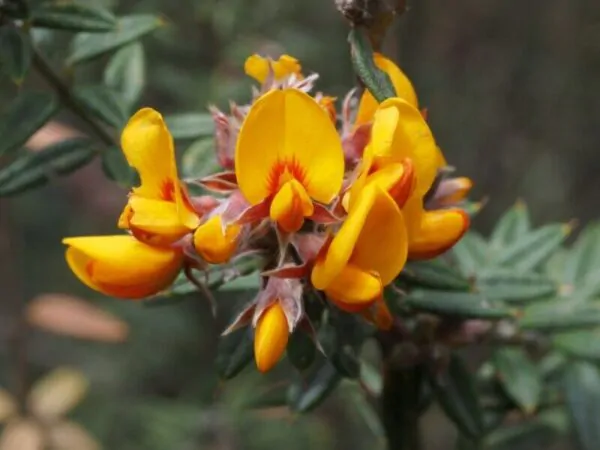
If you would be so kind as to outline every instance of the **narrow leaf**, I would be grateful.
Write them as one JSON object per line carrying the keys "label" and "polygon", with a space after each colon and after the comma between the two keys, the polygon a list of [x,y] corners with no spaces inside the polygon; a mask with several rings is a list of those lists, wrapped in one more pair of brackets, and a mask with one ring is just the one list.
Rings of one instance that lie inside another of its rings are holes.
{"label": "narrow leaf", "polygon": [[558,334],[554,336],[552,342],[555,348],[573,357],[583,359],[587,359],[596,363],[600,362],[600,333],[596,330],[578,330]]}
{"label": "narrow leaf", "polygon": [[407,263],[400,275],[398,280],[408,282],[416,285],[435,289],[465,291],[470,289],[470,283],[460,273],[438,258],[430,261],[417,261]]}
{"label": "narrow leaf", "polygon": [[0,27],[0,67],[10,78],[14,82],[19,86],[22,82],[31,64],[32,56],[32,48],[30,39],[22,30],[7,25]]}
{"label": "narrow leaf", "polygon": [[123,187],[128,188],[134,185],[137,175],[135,171],[128,163],[121,149],[117,147],[110,147],[103,151],[101,155],[103,171],[107,177]]}
{"label": "narrow leaf", "polygon": [[212,135],[214,131],[214,122],[212,116],[207,113],[182,113],[166,116],[165,119],[169,130],[175,139],[195,139],[200,137]]}
{"label": "narrow leaf", "polygon": [[506,212],[498,222],[492,232],[490,240],[491,245],[494,251],[499,251],[504,247],[513,243],[523,235],[527,233],[531,230],[531,225],[528,211],[526,205],[522,201],[518,201],[510,210]]}
{"label": "narrow leaf", "polygon": [[600,306],[589,304],[567,301],[563,298],[559,298],[554,300],[531,305],[523,311],[523,315],[519,318],[518,324],[522,330],[537,330],[542,331],[563,330],[577,328],[594,327],[600,325]]}
{"label": "narrow leaf", "polygon": [[301,380],[291,385],[288,394],[288,403],[291,409],[298,412],[307,412],[313,409],[323,402],[339,383],[341,378],[336,369],[329,362],[325,361],[323,365],[316,370],[307,380]]}
{"label": "narrow leaf", "polygon": [[134,42],[117,51],[111,58],[104,72],[104,83],[116,92],[118,92],[124,103],[130,110],[140,98],[145,84],[146,72],[144,50],[141,42]]}
{"label": "narrow leaf", "polygon": [[439,404],[447,415],[456,425],[460,431],[471,438],[476,440],[480,438],[484,432],[483,411],[480,404],[475,385],[475,380],[462,361],[457,355],[452,355],[448,367],[440,373],[429,373],[430,381]]}
{"label": "narrow leaf", "polygon": [[299,329],[298,329],[290,336],[287,348],[287,356],[293,366],[302,371],[310,367],[315,359],[316,353],[316,347],[310,336],[305,332]]}
{"label": "narrow leaf", "polygon": [[521,302],[555,295],[558,288],[554,282],[542,274],[531,273],[502,268],[490,268],[483,271],[477,278],[477,286],[481,292],[487,296],[490,300],[501,300],[511,302]]}
{"label": "narrow leaf", "polygon": [[445,291],[429,291],[419,289],[411,292],[407,297],[400,299],[401,304],[416,310],[423,311],[444,315],[454,316],[462,318],[478,318],[497,319],[515,317],[515,312],[508,308],[492,303],[483,295],[475,293]]}
{"label": "narrow leaf", "polygon": [[590,363],[582,362],[576,362],[569,365],[565,373],[564,383],[565,387],[567,405],[580,446],[584,450],[596,450],[600,441],[600,427],[598,427],[598,417],[600,417],[600,374],[598,368]]}
{"label": "narrow leaf", "polygon": [[2,138],[0,141],[0,156],[4,155],[17,149],[23,145],[36,131],[50,119],[58,109],[58,103],[54,95],[48,92],[30,91],[25,91],[16,98],[0,118],[0,135]]}
{"label": "narrow leaf", "polygon": [[219,166],[216,160],[214,148],[214,142],[213,138],[201,138],[194,142],[187,148],[183,154],[181,162],[181,169],[184,176],[187,177],[197,179],[219,171]]}
{"label": "narrow leaf", "polygon": [[77,87],[73,90],[73,94],[78,101],[93,115],[107,124],[120,130],[127,121],[126,107],[118,95],[114,91],[107,87],[102,85],[96,85],[94,86],[87,86]]}
{"label": "narrow leaf", "polygon": [[488,245],[480,234],[474,231],[469,231],[452,249],[453,253],[462,272],[466,276],[471,276],[475,274],[488,264],[489,251]]}
{"label": "narrow leaf", "polygon": [[246,327],[237,330],[225,336],[220,336],[217,352],[216,366],[219,377],[226,380],[234,377],[252,361],[254,355],[252,329]]}
{"label": "narrow leaf", "polygon": [[533,270],[541,266],[562,243],[571,231],[572,226],[568,224],[550,224],[536,230],[520,236],[510,245],[503,248],[495,262],[498,265],[503,265],[518,270],[526,271]]}
{"label": "narrow leaf", "polygon": [[585,281],[589,274],[600,267],[600,224],[593,224],[586,227],[581,233],[570,251],[569,250],[564,270],[564,283],[574,285]]}
{"label": "narrow leaf", "polygon": [[36,27],[74,31],[105,32],[114,30],[117,25],[117,20],[111,12],[101,7],[90,5],[89,2],[77,1],[62,2],[56,1],[46,1],[33,8],[30,18],[33,26]]}
{"label": "narrow leaf", "polygon": [[72,44],[71,54],[68,60],[68,64],[75,64],[90,60],[106,53],[124,46],[136,40],[153,31],[164,24],[163,20],[156,15],[136,15],[126,16],[119,19],[115,31],[104,33],[81,33],[76,36]]}
{"label": "narrow leaf", "polygon": [[537,368],[522,349],[518,348],[500,348],[494,354],[493,359],[499,380],[504,389],[510,397],[525,413],[529,415],[533,414],[539,403],[542,390],[543,382],[540,374]]}

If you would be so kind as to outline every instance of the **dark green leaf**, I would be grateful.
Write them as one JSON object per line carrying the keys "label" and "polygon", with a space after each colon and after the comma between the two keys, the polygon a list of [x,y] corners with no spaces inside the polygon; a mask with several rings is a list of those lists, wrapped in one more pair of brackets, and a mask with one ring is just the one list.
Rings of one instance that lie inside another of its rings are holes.
{"label": "dark green leaf", "polygon": [[214,124],[212,116],[207,113],[183,113],[166,116],[165,119],[166,123],[174,139],[194,139],[211,135],[214,131]]}
{"label": "dark green leaf", "polygon": [[254,355],[253,340],[251,327],[244,327],[220,338],[217,351],[216,368],[221,379],[229,379],[234,377],[252,361]]}
{"label": "dark green leaf", "polygon": [[489,251],[488,245],[480,234],[470,230],[452,249],[453,253],[462,272],[466,276],[470,276],[475,274],[488,264]]}
{"label": "dark green leaf", "polygon": [[52,117],[57,110],[59,105],[54,95],[48,92],[28,91],[24,91],[11,103],[0,119],[0,151],[0,157],[19,148],[43,125]]}
{"label": "dark green leaf", "polygon": [[597,450],[600,439],[600,428],[598,425],[598,417],[600,417],[600,374],[597,367],[587,362],[574,362],[566,369],[565,376],[565,382],[566,402],[578,440],[582,449],[587,450]]}
{"label": "dark green leaf", "polygon": [[381,372],[374,367],[366,361],[361,361],[360,366],[360,379],[362,384],[366,386],[369,392],[375,395],[380,395],[383,387],[383,382]]}
{"label": "dark green leaf", "polygon": [[146,72],[144,50],[141,42],[134,42],[117,51],[111,58],[104,72],[104,83],[116,92],[118,92],[124,103],[130,108],[138,101],[142,93],[145,83]]}
{"label": "dark green leaf", "polygon": [[93,115],[107,124],[120,130],[124,125],[128,119],[125,106],[119,96],[108,87],[101,85],[89,86],[76,87],[73,91],[75,98]]}
{"label": "dark green leaf", "polygon": [[503,249],[503,247],[511,245],[531,230],[531,225],[527,208],[523,201],[518,201],[512,208],[503,215],[496,225],[491,235],[490,244],[495,252]]}
{"label": "dark green leaf", "polygon": [[39,27],[63,30],[78,31],[101,32],[113,31],[117,25],[117,20],[111,12],[103,8],[91,5],[88,2],[78,1],[61,2],[57,1],[46,1],[33,8],[30,18],[34,27]]}
{"label": "dark green leaf", "polygon": [[187,177],[197,179],[219,171],[219,166],[216,160],[214,148],[214,142],[213,138],[201,138],[190,145],[183,154],[181,164],[181,169],[184,176]]}
{"label": "dark green leaf", "polygon": [[75,64],[90,60],[113,50],[117,49],[134,41],[153,31],[165,23],[162,19],[153,15],[134,15],[122,17],[118,20],[116,30],[111,32],[103,33],[81,33],[76,36],[73,42],[71,54],[68,60],[68,64]]}
{"label": "dark green leaf", "polygon": [[483,435],[484,430],[483,413],[476,390],[474,378],[462,361],[457,355],[452,355],[447,368],[440,373],[429,373],[430,381],[439,404],[447,415],[457,426],[460,431],[471,438],[477,440]]}
{"label": "dark green leaf", "polygon": [[102,152],[101,157],[103,170],[107,177],[123,187],[128,188],[134,185],[136,181],[137,175],[135,171],[128,163],[123,153],[119,147],[110,147]]}
{"label": "dark green leaf", "polygon": [[385,438],[385,433],[379,414],[365,396],[364,392],[359,389],[357,385],[348,383],[349,384],[344,384],[339,388],[344,388],[343,393],[344,398],[348,398],[353,405],[355,410],[361,417],[375,438],[379,439],[383,442]]}
{"label": "dark green leaf", "polygon": [[32,48],[29,36],[20,29],[7,25],[0,27],[0,68],[10,77],[12,81],[19,85],[21,84],[30,66],[32,58]]}
{"label": "dark green leaf", "polygon": [[312,373],[308,380],[299,380],[290,386],[288,393],[288,403],[291,409],[300,412],[307,412],[315,408],[324,401],[340,382],[341,378],[336,369],[329,362],[325,361],[324,364]]}
{"label": "dark green leaf", "polygon": [[470,283],[462,275],[438,258],[430,261],[417,261],[407,263],[400,275],[399,280],[408,282],[412,284],[435,289],[466,291],[470,290]]}
{"label": "dark green leaf", "polygon": [[518,406],[528,415],[532,414],[536,409],[540,400],[543,382],[540,374],[537,368],[523,350],[519,348],[500,348],[494,354],[493,359],[500,382],[507,393]]}
{"label": "dark green leaf", "polygon": [[534,304],[526,308],[523,313],[518,322],[521,329],[528,330],[543,330],[547,331],[578,328],[592,327],[600,325],[600,307],[595,305],[582,303],[578,302],[568,301],[563,298],[559,298],[554,300],[541,303]]}
{"label": "dark green leaf", "polygon": [[517,270],[527,271],[536,269],[545,262],[550,256],[562,243],[571,231],[572,226],[564,224],[550,224],[528,233],[521,235],[509,245],[505,246],[499,254],[495,262],[499,265],[503,265],[511,268]]}
{"label": "dark green leaf", "polygon": [[355,71],[361,80],[377,101],[381,102],[387,99],[395,96],[395,90],[389,78],[386,74],[376,67],[373,57],[373,51],[370,41],[362,29],[355,27],[350,32],[349,39],[351,50],[351,57]]}
{"label": "dark green leaf", "polygon": [[567,363],[567,360],[564,355],[557,351],[553,351],[546,354],[538,363],[539,370],[543,378],[546,379],[553,377],[557,373],[561,371]]}
{"label": "dark green leaf", "polygon": [[287,354],[288,358],[294,367],[301,371],[306,369],[311,366],[315,358],[317,350],[315,344],[309,335],[305,332],[299,329],[298,329],[290,336],[287,348]]}
{"label": "dark green leaf", "polygon": [[495,319],[506,318],[515,316],[515,312],[508,308],[492,303],[479,293],[432,291],[422,290],[418,289],[411,292],[407,297],[400,299],[400,302],[410,308],[421,311],[464,318],[482,318]]}
{"label": "dark green leaf", "polygon": [[93,142],[85,138],[75,138],[54,144],[36,153],[25,153],[0,171],[0,196],[4,196],[16,194],[31,188],[45,184],[53,177],[59,175],[65,175],[88,163],[94,157],[98,150]]}
{"label": "dark green leaf", "polygon": [[567,354],[577,358],[588,359],[596,362],[600,362],[600,333],[596,330],[580,330],[576,331],[566,332],[555,335],[552,342],[555,348]]}
{"label": "dark green leaf", "polygon": [[243,405],[246,408],[254,409],[274,407],[286,406],[287,404],[289,385],[282,383],[259,389],[257,393],[254,390],[250,398],[244,400]]}
{"label": "dark green leaf", "polygon": [[557,287],[554,282],[542,274],[530,273],[523,271],[518,271],[506,268],[489,268],[480,273],[477,278],[477,286],[482,293],[488,298],[492,300],[498,300],[520,302],[554,295],[557,291]]}

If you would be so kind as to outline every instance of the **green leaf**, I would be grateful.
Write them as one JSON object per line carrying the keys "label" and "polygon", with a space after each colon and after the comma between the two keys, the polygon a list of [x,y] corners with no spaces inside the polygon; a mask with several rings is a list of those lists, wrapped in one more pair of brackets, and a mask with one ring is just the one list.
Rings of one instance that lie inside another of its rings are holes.
{"label": "green leaf", "polygon": [[88,110],[93,115],[107,124],[120,130],[124,125],[128,118],[125,105],[116,93],[106,86],[100,85],[88,86],[76,87],[73,91],[74,96],[84,108]]}
{"label": "green leaf", "polygon": [[381,102],[396,95],[394,88],[389,78],[386,74],[376,67],[373,57],[373,50],[370,42],[364,31],[357,27],[351,29],[349,36],[349,41],[351,49],[351,57],[355,72],[377,101]]}
{"label": "green leaf", "polygon": [[0,27],[0,67],[12,81],[19,85],[22,83],[31,64],[33,52],[31,42],[29,36],[20,29],[7,25]]}
{"label": "green leaf", "polygon": [[81,33],[76,36],[72,44],[71,54],[68,60],[68,64],[75,64],[90,60],[116,49],[120,48],[136,40],[153,31],[165,23],[159,16],[144,14],[121,17],[118,21],[116,30],[111,32],[103,33]]}
{"label": "green leaf", "polygon": [[542,390],[543,382],[540,374],[537,368],[526,354],[523,349],[517,348],[500,348],[494,354],[493,359],[497,372],[500,383],[509,396],[526,414],[530,415],[534,413],[539,403]]}
{"label": "green leaf", "polygon": [[325,361],[323,365],[313,372],[307,380],[299,380],[291,385],[288,392],[288,404],[292,410],[299,412],[308,412],[316,407],[324,401],[340,382],[341,378],[337,371],[330,362]]}
{"label": "green leaf", "polygon": [[59,106],[57,101],[54,95],[48,92],[30,91],[24,91],[12,102],[8,108],[0,118],[0,150],[0,156],[5,155],[19,148],[41,127],[55,114]]}
{"label": "green leaf", "polygon": [[123,187],[128,188],[136,184],[137,175],[135,171],[128,163],[123,153],[119,147],[109,147],[101,153],[102,167],[104,172],[107,177]]}
{"label": "green leaf", "polygon": [[226,380],[234,377],[250,363],[254,356],[253,339],[251,327],[244,327],[224,336],[220,337],[217,350],[216,366],[219,377]]}
{"label": "green leaf", "polygon": [[360,366],[360,379],[362,384],[367,387],[368,391],[373,394],[378,396],[381,394],[383,387],[383,381],[382,376],[380,371],[376,369],[373,365],[365,361],[361,361]]}
{"label": "green leaf", "polygon": [[524,330],[535,330],[542,331],[563,330],[577,328],[595,327],[600,325],[600,307],[596,305],[583,303],[572,301],[568,301],[563,298],[558,298],[551,301],[534,304],[526,308],[518,321],[519,327]]}
{"label": "green leaf", "polygon": [[600,427],[598,427],[598,417],[600,417],[600,374],[597,367],[587,362],[573,362],[566,370],[564,380],[566,398],[566,402],[580,446],[584,450],[596,450],[600,441]]}
{"label": "green leaf", "polygon": [[294,367],[301,371],[306,370],[312,364],[315,359],[316,353],[316,348],[315,344],[309,335],[305,332],[297,328],[291,335],[287,347],[287,354],[288,358]]}
{"label": "green leaf", "polygon": [[533,270],[545,263],[552,253],[558,248],[571,231],[572,226],[567,224],[550,224],[536,230],[520,236],[511,244],[504,247],[496,260],[496,264],[510,267],[516,270],[527,271]]}
{"label": "green leaf", "polygon": [[219,166],[216,160],[214,148],[214,142],[213,138],[200,138],[188,147],[183,154],[181,162],[181,169],[184,177],[197,179],[219,171]]}
{"label": "green leaf", "polygon": [[400,299],[401,304],[413,309],[443,315],[454,316],[462,318],[476,318],[497,319],[515,317],[515,311],[510,309],[490,302],[482,295],[477,293],[473,293],[446,291],[430,291],[418,289],[411,292],[407,297]]}
{"label": "green leaf", "polygon": [[478,275],[477,280],[477,288],[491,300],[501,300],[511,302],[521,302],[555,295],[558,288],[554,282],[542,274],[531,273],[504,268],[488,268]]}
{"label": "green leaf", "polygon": [[513,207],[503,215],[496,225],[491,235],[490,242],[494,251],[498,251],[520,239],[522,235],[527,234],[531,229],[531,225],[527,207],[522,201],[517,201]]}
{"label": "green leaf", "polygon": [[129,110],[134,106],[139,99],[143,91],[145,83],[146,73],[144,50],[143,45],[139,42],[133,42],[117,51],[110,59],[104,73],[104,83],[113,90],[118,93]]}
{"label": "green leaf", "polygon": [[590,274],[596,271],[600,266],[600,224],[588,225],[581,233],[570,251],[569,250],[564,270],[564,283],[574,285],[584,282]]}
{"label": "green leaf", "polygon": [[461,432],[473,439],[478,440],[484,433],[483,411],[481,407],[475,385],[475,381],[473,376],[458,356],[453,354],[446,369],[439,373],[429,372],[430,383],[440,405],[446,414],[456,425]]}
{"label": "green leaf", "polygon": [[33,8],[30,17],[33,26],[38,27],[62,30],[76,31],[105,32],[114,30],[117,25],[117,21],[114,15],[109,11],[101,7],[90,5],[89,2],[77,1],[46,1]]}
{"label": "green leaf", "polygon": [[287,402],[289,386],[283,383],[278,383],[278,384],[259,389],[257,393],[254,389],[249,398],[244,400],[243,405],[244,408],[253,409],[268,408],[272,407],[287,406]]}
{"label": "green leaf", "polygon": [[165,119],[166,123],[174,139],[194,139],[211,135],[214,131],[214,124],[212,116],[207,113],[183,113],[166,116]]}
{"label": "green leaf", "polygon": [[96,154],[98,149],[92,141],[86,138],[75,138],[54,144],[36,153],[25,153],[8,166],[0,170],[0,196],[13,195],[46,183],[55,176],[68,174],[88,163]]}
{"label": "green leaf", "polygon": [[434,289],[468,291],[471,287],[469,282],[459,273],[439,258],[429,261],[420,261],[408,262],[399,277],[399,280],[409,282],[407,283]]}
{"label": "green leaf", "polygon": [[596,362],[600,362],[600,332],[597,330],[578,330],[558,334],[554,336],[552,342],[555,348],[575,358],[586,359]]}
{"label": "green leaf", "polygon": [[470,231],[460,239],[453,248],[453,253],[462,272],[466,276],[471,276],[475,274],[488,264],[488,255],[489,251],[488,246],[483,237],[475,231]]}

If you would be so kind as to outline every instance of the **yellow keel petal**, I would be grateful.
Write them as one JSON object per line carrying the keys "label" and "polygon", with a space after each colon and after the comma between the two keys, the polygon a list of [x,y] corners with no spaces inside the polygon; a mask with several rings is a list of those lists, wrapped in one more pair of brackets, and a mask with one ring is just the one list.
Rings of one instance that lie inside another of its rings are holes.
{"label": "yellow keel petal", "polygon": [[255,332],[254,349],[255,359],[258,370],[264,373],[270,370],[280,359],[287,346],[289,335],[288,323],[282,307],[278,300],[264,311],[258,321]]}

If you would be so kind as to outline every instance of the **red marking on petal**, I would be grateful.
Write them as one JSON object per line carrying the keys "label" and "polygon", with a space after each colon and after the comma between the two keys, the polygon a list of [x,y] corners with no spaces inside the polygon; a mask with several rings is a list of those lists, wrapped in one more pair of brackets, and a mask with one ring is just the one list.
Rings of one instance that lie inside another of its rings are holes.
{"label": "red marking on petal", "polygon": [[278,160],[276,164],[271,169],[267,182],[269,192],[276,194],[284,183],[292,179],[296,179],[300,183],[305,186],[306,171],[296,159],[294,158],[288,160]]}

